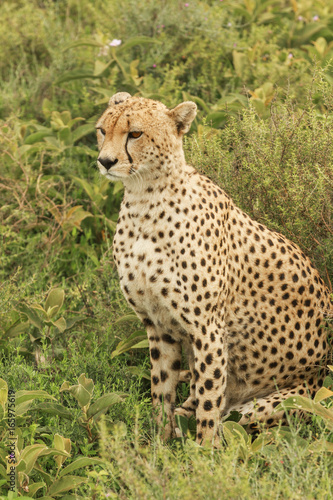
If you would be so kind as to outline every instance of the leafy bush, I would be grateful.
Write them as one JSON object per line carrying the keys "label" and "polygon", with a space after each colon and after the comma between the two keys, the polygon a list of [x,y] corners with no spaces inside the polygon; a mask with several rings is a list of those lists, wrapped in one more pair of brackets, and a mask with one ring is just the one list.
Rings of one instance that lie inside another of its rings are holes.
{"label": "leafy bush", "polygon": [[[307,90],[307,98],[302,110],[298,108],[293,99],[289,97],[286,102],[276,101],[271,104],[269,117],[265,119],[257,115],[254,107],[244,110],[239,117],[230,116],[226,125],[220,134],[212,134],[208,127],[202,127],[199,139],[193,135],[186,142],[186,149],[189,161],[196,165],[202,172],[215,179],[234,199],[235,203],[256,219],[264,223],[270,228],[281,232],[300,245],[304,252],[314,260],[317,267],[328,284],[333,274],[333,168],[333,147],[332,118],[333,102],[329,86],[318,73],[314,78],[312,85]],[[325,103],[325,107],[321,113],[316,109],[314,101],[318,95]]]}

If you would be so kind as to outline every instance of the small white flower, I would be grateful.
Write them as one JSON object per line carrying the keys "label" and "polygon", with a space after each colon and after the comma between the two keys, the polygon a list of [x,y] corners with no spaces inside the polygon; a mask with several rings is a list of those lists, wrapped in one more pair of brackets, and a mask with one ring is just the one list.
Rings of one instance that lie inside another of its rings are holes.
{"label": "small white flower", "polygon": [[289,53],[288,56],[289,59],[292,59],[293,58],[293,54],[291,53]]}
{"label": "small white flower", "polygon": [[122,41],[118,39],[113,39],[109,44],[109,46],[114,47],[121,45]]}
{"label": "small white flower", "polygon": [[303,16],[299,15],[298,17],[298,21],[303,21],[304,20]]}
{"label": "small white flower", "polygon": [[320,16],[317,15],[313,16],[312,20],[316,22],[317,21],[319,21],[319,17]]}
{"label": "small white flower", "polygon": [[232,26],[232,23],[230,22],[228,22],[227,26],[230,27]]}

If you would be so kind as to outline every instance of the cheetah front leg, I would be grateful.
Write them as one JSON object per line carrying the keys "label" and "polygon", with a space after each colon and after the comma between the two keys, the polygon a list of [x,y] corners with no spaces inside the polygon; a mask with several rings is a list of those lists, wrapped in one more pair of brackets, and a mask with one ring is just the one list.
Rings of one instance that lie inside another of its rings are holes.
{"label": "cheetah front leg", "polygon": [[207,443],[214,444],[218,444],[218,438],[217,433],[220,420],[220,416],[225,404],[225,396],[227,380],[227,349],[224,343],[223,333],[212,325],[212,328],[203,330],[205,334],[196,336],[193,343],[194,359],[194,378],[196,397],[196,411],[197,433],[196,439],[199,444],[203,444]]}
{"label": "cheetah front leg", "polygon": [[176,396],[176,388],[179,380],[181,365],[181,345],[177,342],[169,335],[157,331],[154,327],[150,326],[147,330],[149,342],[151,366],[151,389],[153,406],[157,409],[156,421],[163,430],[163,439],[167,439],[175,436],[175,431],[174,412]]}

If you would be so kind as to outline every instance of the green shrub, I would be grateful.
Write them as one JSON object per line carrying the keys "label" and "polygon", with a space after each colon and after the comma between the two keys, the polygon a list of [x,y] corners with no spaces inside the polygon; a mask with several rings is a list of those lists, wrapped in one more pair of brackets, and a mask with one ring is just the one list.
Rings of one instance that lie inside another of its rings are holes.
{"label": "green shrub", "polygon": [[[230,116],[226,126],[220,134],[212,135],[208,127],[202,128],[200,137],[192,136],[186,142],[187,159],[222,186],[240,207],[257,220],[262,222],[272,229],[283,233],[289,238],[299,244],[305,253],[312,257],[323,278],[329,285],[333,272],[333,146],[332,115],[333,103],[328,86],[318,74],[315,78],[311,88],[307,90],[307,99],[301,110],[290,97],[285,102],[277,101],[271,104],[269,118],[265,119],[258,116],[253,107],[242,112],[238,117]],[[314,100],[318,95],[325,103],[325,108],[321,114],[315,107]]]}

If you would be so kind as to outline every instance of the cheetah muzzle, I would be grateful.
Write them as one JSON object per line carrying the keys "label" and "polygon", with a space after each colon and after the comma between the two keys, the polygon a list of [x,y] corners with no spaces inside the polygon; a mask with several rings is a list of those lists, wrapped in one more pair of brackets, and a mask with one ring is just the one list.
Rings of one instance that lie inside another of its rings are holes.
{"label": "cheetah muzzle", "polygon": [[[165,438],[175,436],[175,414],[196,415],[198,443],[214,441],[220,420],[232,410],[239,410],[243,415],[241,423],[265,422],[269,425],[277,424],[284,412],[272,412],[280,401],[294,394],[312,394],[322,383],[322,371],[328,351],[327,332],[322,326],[325,314],[332,310],[328,290],[311,263],[299,247],[280,234],[253,220],[235,205],[230,197],[209,179],[186,164],[182,144],[182,137],[189,129],[196,114],[196,105],[192,102],[184,102],[170,110],[160,102],[131,96],[122,91],[111,98],[108,107],[96,124],[99,149],[98,166],[101,173],[110,180],[121,180],[125,188],[113,248],[122,290],[128,302],[147,328],[150,350],[153,405],[158,409],[158,422],[166,421],[164,432]],[[187,353],[190,372],[190,396],[182,406],[175,409],[176,387],[180,380],[186,380],[187,375],[182,368],[182,348]]]}

